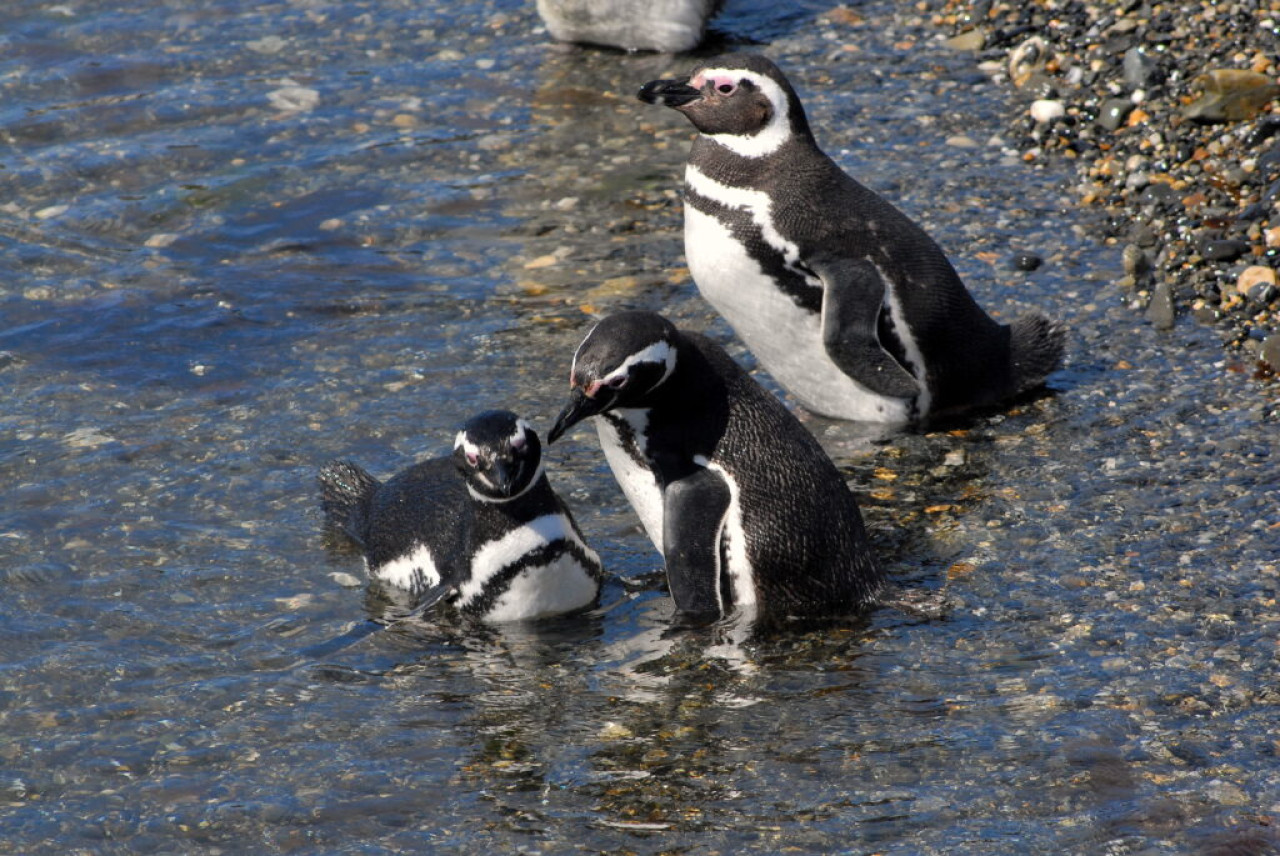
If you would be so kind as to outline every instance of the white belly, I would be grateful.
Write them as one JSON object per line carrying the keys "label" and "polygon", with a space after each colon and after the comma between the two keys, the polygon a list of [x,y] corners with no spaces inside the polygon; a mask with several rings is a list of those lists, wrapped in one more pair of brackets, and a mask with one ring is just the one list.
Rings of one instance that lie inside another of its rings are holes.
{"label": "white belly", "polygon": [[[564,553],[548,564],[533,566],[517,575],[491,608],[484,615],[484,621],[497,622],[528,619],[574,611],[588,605],[596,596],[597,584],[593,576],[569,553]],[[561,539],[575,543],[594,559],[596,555],[581,542],[566,519],[561,514],[549,514],[535,519],[497,539],[479,546],[472,560],[471,577],[459,587],[458,606],[463,607],[482,595],[494,577],[529,554]]]}
{"label": "white belly", "polygon": [[483,617],[483,621],[493,623],[532,619],[563,614],[587,607],[596,599],[599,584],[588,570],[570,553],[565,553],[549,564],[532,568],[522,572],[512,580],[509,587]]}
{"label": "white belly", "polygon": [[639,517],[646,531],[659,553],[663,553],[663,530],[664,522],[662,494],[652,470],[636,463],[624,447],[618,431],[609,421],[610,417],[622,419],[630,425],[636,438],[643,437],[647,419],[647,410],[635,409],[616,409],[611,414],[594,417],[602,449],[618,483]]}
{"label": "white belly", "polygon": [[808,409],[834,418],[889,423],[906,423],[910,418],[909,402],[876,394],[852,380],[828,357],[822,340],[821,316],[797,306],[788,296],[779,290],[745,249],[716,218],[685,205],[685,246],[690,272],[702,295],[729,323],[767,371]]}

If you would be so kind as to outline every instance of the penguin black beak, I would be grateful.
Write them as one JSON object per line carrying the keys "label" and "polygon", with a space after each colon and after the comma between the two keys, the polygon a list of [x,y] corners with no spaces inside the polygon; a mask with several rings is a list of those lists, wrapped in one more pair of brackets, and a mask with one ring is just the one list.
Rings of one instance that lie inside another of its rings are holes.
{"label": "penguin black beak", "polygon": [[521,469],[519,462],[505,463],[501,461],[495,461],[490,476],[495,486],[501,495],[509,497],[514,493],[515,486]]}
{"label": "penguin black beak", "polygon": [[651,81],[643,85],[638,94],[639,100],[651,104],[660,103],[667,107],[678,108],[701,98],[701,91],[689,85],[687,80],[660,79]]}
{"label": "penguin black beak", "polygon": [[548,434],[548,444],[555,442],[566,430],[581,421],[606,410],[611,402],[611,396],[602,395],[596,398],[590,398],[579,388],[575,387],[571,390],[570,401],[560,413]]}

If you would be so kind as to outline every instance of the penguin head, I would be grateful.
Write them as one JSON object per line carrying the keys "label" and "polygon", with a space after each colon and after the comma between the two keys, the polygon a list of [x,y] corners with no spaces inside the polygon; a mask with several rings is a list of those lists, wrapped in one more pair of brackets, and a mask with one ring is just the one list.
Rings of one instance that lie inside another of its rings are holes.
{"label": "penguin head", "polygon": [[695,68],[688,78],[655,80],[645,84],[637,96],[644,102],[662,104],[682,112],[700,132],[744,157],[762,157],[772,153],[793,136],[811,137],[806,118],[798,97],[781,71],[768,58],[755,54],[730,54]]}
{"label": "penguin head", "polygon": [[570,402],[560,414],[548,435],[548,442],[553,442],[571,426],[584,419],[618,407],[643,407],[676,369],[679,333],[669,321],[656,313],[640,311],[628,311],[609,316],[597,323],[583,340],[574,356],[570,378]]}
{"label": "penguin head", "polygon": [[490,410],[469,419],[456,436],[453,455],[456,465],[461,472],[473,497],[481,501],[502,502],[516,498],[529,489],[541,475],[541,445],[537,435],[524,420],[509,411]]}

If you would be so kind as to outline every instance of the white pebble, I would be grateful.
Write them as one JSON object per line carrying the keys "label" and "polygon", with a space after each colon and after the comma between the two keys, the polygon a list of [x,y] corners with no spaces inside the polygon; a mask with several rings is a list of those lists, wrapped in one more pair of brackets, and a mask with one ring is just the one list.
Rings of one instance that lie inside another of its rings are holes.
{"label": "white pebble", "polygon": [[319,91],[299,86],[285,86],[268,93],[267,97],[272,106],[278,110],[289,112],[299,112],[311,110],[318,104],[320,97]]}
{"label": "white pebble", "polygon": [[1061,101],[1049,99],[1038,99],[1030,105],[1028,112],[1035,121],[1042,124],[1047,124],[1065,115],[1065,106]]}
{"label": "white pebble", "polygon": [[277,35],[269,35],[259,39],[247,42],[246,47],[256,52],[266,54],[274,54],[283,50],[287,43],[283,38]]}
{"label": "white pebble", "polygon": [[180,237],[176,234],[170,233],[156,233],[145,240],[144,245],[149,248],[164,248],[172,245]]}
{"label": "white pebble", "polygon": [[337,585],[347,588],[359,587],[363,584],[360,579],[354,575],[344,572],[331,572],[329,575]]}
{"label": "white pebble", "polygon": [[69,206],[64,204],[50,206],[39,210],[34,215],[37,219],[44,220],[53,218],[59,216],[68,210]]}

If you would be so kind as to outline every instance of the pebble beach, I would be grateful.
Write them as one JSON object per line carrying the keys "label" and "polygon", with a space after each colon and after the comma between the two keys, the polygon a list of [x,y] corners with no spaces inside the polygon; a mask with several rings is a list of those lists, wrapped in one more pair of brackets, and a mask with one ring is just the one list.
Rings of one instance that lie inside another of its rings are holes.
{"label": "pebble beach", "polygon": [[1101,236],[1123,254],[1123,285],[1130,303],[1158,328],[1167,329],[1189,317],[1217,328],[1238,369],[1266,378],[1280,370],[1280,296],[1276,268],[1280,250],[1280,120],[1276,63],[1280,55],[1280,4],[1272,2],[1097,3],[1053,0],[1027,3],[947,0],[917,5],[956,50],[973,52],[981,69],[1013,89],[1020,110],[1010,117],[1007,140],[1031,168],[1062,159],[1075,163],[1077,200],[1102,219]]}

